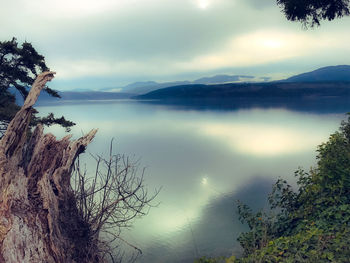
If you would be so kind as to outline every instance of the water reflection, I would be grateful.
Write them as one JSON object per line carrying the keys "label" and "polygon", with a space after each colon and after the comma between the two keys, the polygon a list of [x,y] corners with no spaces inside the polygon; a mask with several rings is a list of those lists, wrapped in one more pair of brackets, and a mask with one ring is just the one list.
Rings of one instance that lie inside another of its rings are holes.
{"label": "water reflection", "polygon": [[[236,240],[240,232],[245,229],[235,215],[236,211],[235,204],[236,199],[244,202],[254,209],[257,209],[266,206],[266,197],[270,190],[273,182],[272,178],[257,177],[253,177],[245,184],[240,186],[240,189],[232,193],[225,194],[212,199],[201,211],[198,219],[189,224],[184,225],[183,229],[177,233],[177,236],[167,236],[171,240],[182,240],[182,242],[174,242],[170,244],[160,242],[167,239],[161,239],[153,243],[145,250],[145,254],[142,262],[192,262],[200,256],[220,256],[225,255],[229,256],[233,254],[239,255],[242,252],[237,244]],[[164,252],[159,256],[159,251]]]}
{"label": "water reflection", "polygon": [[234,152],[238,152],[249,155],[267,156],[271,156],[301,152],[312,148],[324,138],[321,134],[316,134],[312,137],[313,131],[312,131],[307,135],[305,135],[305,130],[301,131],[296,127],[288,128],[277,125],[259,124],[214,124],[204,124],[200,127],[203,133],[230,146]]}
{"label": "water reflection", "polygon": [[201,181],[202,185],[206,186],[208,183],[208,179],[209,178],[205,177],[204,178],[203,177]]}
{"label": "water reflection", "polygon": [[[146,167],[146,182],[150,190],[161,186],[162,190],[158,197],[159,206],[151,210],[148,216],[136,221],[133,229],[124,234],[126,238],[145,252],[139,262],[192,262],[193,258],[203,254],[228,254],[238,249],[235,240],[242,226],[235,218],[234,200],[238,198],[259,205],[264,205],[266,193],[270,190],[273,181],[280,176],[294,182],[294,172],[299,165],[308,168],[316,162],[314,157],[316,146],[327,139],[330,133],[337,129],[344,114],[322,114],[294,112],[282,109],[251,109],[231,111],[201,111],[171,108],[166,106],[132,103],[99,103],[39,107],[41,114],[54,111],[57,115],[61,114],[77,123],[72,132],[76,138],[93,128],[98,127],[99,131],[95,140],[88,148],[88,152],[108,154],[108,145],[111,138],[115,138],[117,151],[140,158],[142,165]],[[61,128],[53,127],[46,130],[53,132],[58,136],[65,135]],[[89,155],[84,155],[88,170],[93,170]]]}

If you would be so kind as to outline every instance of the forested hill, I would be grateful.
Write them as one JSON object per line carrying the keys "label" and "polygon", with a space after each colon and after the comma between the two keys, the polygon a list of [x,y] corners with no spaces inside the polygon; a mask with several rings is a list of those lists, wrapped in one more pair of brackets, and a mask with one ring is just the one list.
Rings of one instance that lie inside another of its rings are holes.
{"label": "forested hill", "polygon": [[219,98],[230,98],[234,97],[247,98],[262,98],[267,97],[271,98],[292,97],[296,98],[301,97],[308,97],[312,96],[316,97],[335,96],[349,96],[350,78],[350,65],[339,65],[337,66],[328,66],[309,72],[304,73],[279,81],[258,83],[254,82],[246,83],[232,83],[208,85],[205,83],[195,83],[178,86],[180,85],[160,89],[135,97],[138,99],[155,99],[159,100],[180,99],[193,99],[208,98],[212,99]]}
{"label": "forested hill", "polygon": [[232,84],[204,85],[187,85],[165,88],[150,92],[146,94],[134,97],[134,98],[139,99],[165,100],[194,99],[236,98],[292,98],[315,97],[350,97],[350,82],[271,82],[267,83],[254,83]]}
{"label": "forested hill", "polygon": [[350,81],[350,66],[348,65],[340,65],[336,66],[331,66],[325,67],[309,72],[293,76],[283,81],[290,82],[329,82]]}

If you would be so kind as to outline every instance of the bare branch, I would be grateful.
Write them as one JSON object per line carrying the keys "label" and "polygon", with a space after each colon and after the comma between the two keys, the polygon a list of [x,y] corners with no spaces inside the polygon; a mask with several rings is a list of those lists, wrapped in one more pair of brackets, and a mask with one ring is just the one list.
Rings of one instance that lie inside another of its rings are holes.
{"label": "bare branch", "polygon": [[90,239],[99,241],[98,252],[102,259],[108,257],[114,262],[116,262],[113,256],[117,251],[112,251],[119,247],[114,245],[116,240],[118,240],[134,249],[139,255],[143,252],[138,248],[121,237],[122,229],[130,227],[134,219],[147,214],[152,206],[152,202],[158,194],[159,190],[149,194],[144,184],[144,175],[145,169],[138,173],[139,162],[130,160],[130,158],[126,156],[118,154],[113,154],[113,139],[110,146],[108,159],[98,155],[91,155],[96,162],[96,171],[89,176],[86,171],[82,171],[79,160],[76,163],[72,178],[72,184],[79,212],[86,222],[90,227]]}

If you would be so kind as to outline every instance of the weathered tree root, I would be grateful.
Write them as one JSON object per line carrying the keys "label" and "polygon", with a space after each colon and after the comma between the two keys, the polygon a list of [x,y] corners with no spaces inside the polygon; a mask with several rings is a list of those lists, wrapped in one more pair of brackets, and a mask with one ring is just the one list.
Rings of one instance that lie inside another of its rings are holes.
{"label": "weathered tree root", "polygon": [[55,72],[45,72],[37,77],[23,106],[9,125],[7,130],[0,142],[0,262],[12,263],[25,262],[84,262],[78,258],[84,251],[84,246],[88,246],[86,238],[88,229],[80,219],[76,209],[74,197],[70,183],[70,178],[72,167],[77,156],[82,152],[95,136],[97,130],[92,130],[86,135],[75,141],[70,141],[70,135],[58,141],[52,134],[43,134],[43,127],[38,125],[28,141],[27,136],[27,131],[33,109],[32,108],[42,90],[48,81],[52,80]]}

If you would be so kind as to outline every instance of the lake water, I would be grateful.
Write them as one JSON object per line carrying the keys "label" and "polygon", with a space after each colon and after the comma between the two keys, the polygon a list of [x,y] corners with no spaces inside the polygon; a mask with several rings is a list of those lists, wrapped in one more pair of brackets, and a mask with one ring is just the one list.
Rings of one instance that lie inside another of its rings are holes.
{"label": "lake water", "polygon": [[[132,229],[125,231],[123,235],[129,242],[142,249],[143,253],[137,262],[193,262],[193,259],[205,255],[227,255],[240,252],[236,239],[244,228],[238,220],[236,213],[235,202],[237,198],[254,207],[263,207],[266,203],[266,197],[277,178],[282,177],[295,184],[294,171],[300,166],[306,169],[315,164],[315,152],[317,145],[327,140],[328,136],[338,128],[341,120],[345,118],[344,113],[316,113],[292,111],[281,108],[251,108],[228,110],[192,110],[188,108],[139,103],[130,101],[107,101],[103,102],[68,103],[60,105],[37,107],[42,115],[52,111],[58,116],[62,115],[78,124],[71,131],[76,139],[93,128],[99,128],[96,138],[88,148],[88,152],[108,154],[109,141],[114,137],[115,151],[140,158],[142,167],[146,167],[145,182],[150,190],[162,187],[156,201],[160,203],[158,207],[152,209],[146,217],[136,220]],[[65,134],[61,127],[52,127],[45,130],[61,137]],[[89,160],[86,153],[84,159]]]}

